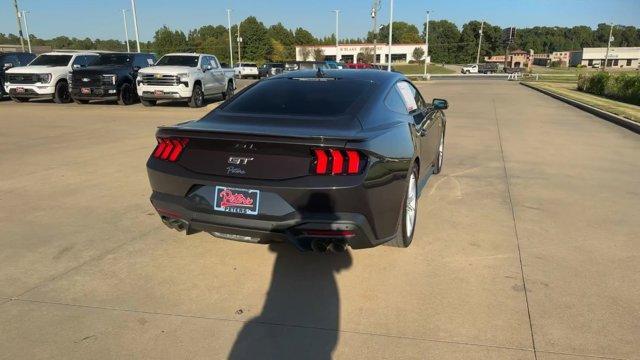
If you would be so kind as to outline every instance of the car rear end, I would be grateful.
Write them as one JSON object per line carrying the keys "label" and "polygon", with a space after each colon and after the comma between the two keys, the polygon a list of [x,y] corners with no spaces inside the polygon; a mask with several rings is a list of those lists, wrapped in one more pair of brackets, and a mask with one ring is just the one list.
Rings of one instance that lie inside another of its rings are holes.
{"label": "car rear end", "polygon": [[250,77],[255,78],[259,78],[259,73],[257,65],[253,63],[241,63],[238,67],[236,73],[240,78],[246,78]]}
{"label": "car rear end", "polygon": [[[398,182],[390,181],[372,186],[367,180],[371,166],[382,156],[370,150],[368,138],[358,135],[362,129],[360,122],[350,111],[338,111],[332,116],[263,114],[226,111],[224,104],[220,114],[214,114],[211,121],[205,119],[174,127],[160,128],[157,133],[158,143],[146,164],[153,193],[150,200],[164,223],[169,227],[189,234],[204,231],[221,238],[257,243],[290,242],[301,249],[325,249],[329,246],[360,248],[373,247],[389,240],[396,234],[400,201],[389,201],[390,196],[402,197],[404,189]],[[337,96],[348,97],[356,104],[363,101],[368,89],[358,86],[336,89]],[[317,107],[333,107],[341,105],[326,101]],[[270,90],[276,99],[282,95]],[[348,91],[357,91],[354,96],[349,97]]]}

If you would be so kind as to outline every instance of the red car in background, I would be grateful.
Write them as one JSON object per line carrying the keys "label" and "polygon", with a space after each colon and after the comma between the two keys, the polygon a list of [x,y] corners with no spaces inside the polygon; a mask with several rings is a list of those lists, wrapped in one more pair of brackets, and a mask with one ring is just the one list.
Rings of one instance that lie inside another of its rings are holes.
{"label": "red car in background", "polygon": [[371,69],[374,67],[370,64],[366,63],[346,63],[346,68],[351,69]]}

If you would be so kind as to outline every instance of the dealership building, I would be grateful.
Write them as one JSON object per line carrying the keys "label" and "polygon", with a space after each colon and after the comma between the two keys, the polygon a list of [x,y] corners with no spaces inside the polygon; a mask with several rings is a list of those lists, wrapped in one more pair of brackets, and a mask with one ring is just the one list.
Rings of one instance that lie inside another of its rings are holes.
{"label": "dealership building", "polygon": [[[374,43],[367,44],[342,44],[337,47],[334,45],[324,45],[296,46],[296,61],[303,61],[316,60],[313,55],[315,49],[322,49],[325,60],[335,60],[350,63],[356,63],[363,60],[364,54],[368,53],[373,54],[374,50]],[[391,50],[391,63],[407,63],[413,59],[413,53],[416,48],[420,48],[426,53],[426,47],[424,43],[419,44],[402,44],[392,45]],[[389,55],[389,49],[388,44],[380,43],[376,45],[376,56],[375,63],[388,63]],[[420,60],[424,60],[425,56],[423,55]]]}
{"label": "dealership building", "polygon": [[[621,68],[638,68],[640,65],[640,47],[612,47],[609,49],[608,60],[606,66],[608,67]],[[605,63],[605,58],[607,58],[607,47],[602,47],[598,48],[585,48],[573,56],[571,60],[571,66],[581,65],[589,67],[603,67]]]}

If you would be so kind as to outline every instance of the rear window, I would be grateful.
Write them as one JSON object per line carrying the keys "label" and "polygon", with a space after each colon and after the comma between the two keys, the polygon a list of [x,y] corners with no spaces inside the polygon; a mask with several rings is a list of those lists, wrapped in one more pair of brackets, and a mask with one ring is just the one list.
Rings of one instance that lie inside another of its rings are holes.
{"label": "rear window", "polygon": [[302,79],[294,79],[284,78],[260,82],[238,96],[225,106],[223,111],[237,113],[284,115],[323,116],[333,116],[343,114],[363,96],[372,85],[370,81],[338,79],[318,79],[314,78]]}

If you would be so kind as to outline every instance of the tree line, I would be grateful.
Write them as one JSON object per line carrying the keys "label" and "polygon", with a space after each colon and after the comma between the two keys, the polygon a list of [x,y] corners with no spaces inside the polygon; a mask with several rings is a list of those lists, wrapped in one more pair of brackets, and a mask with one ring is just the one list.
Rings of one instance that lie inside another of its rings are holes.
{"label": "tree line", "polygon": [[[249,16],[240,22],[240,55],[243,60],[258,61],[270,60],[279,61],[295,58],[295,45],[305,46],[307,54],[314,58],[323,56],[322,52],[313,46],[335,44],[335,35],[318,38],[303,28],[288,29],[281,22],[267,27],[254,16]],[[532,50],[536,53],[549,53],[555,51],[577,50],[587,47],[606,47],[609,33],[609,24],[598,24],[595,29],[585,26],[563,27],[534,27],[517,29],[515,41],[510,49]],[[207,25],[185,32],[164,26],[156,30],[152,41],[141,42],[141,50],[162,54],[180,51],[214,53],[223,61],[230,61],[228,31],[224,25]],[[465,23],[461,29],[448,20],[429,21],[429,52],[433,62],[454,63],[463,63],[475,61],[481,22],[475,20]],[[107,40],[61,36],[50,39],[42,39],[32,34],[30,38],[32,45],[48,45],[55,49],[83,49],[125,51],[127,47],[123,41],[112,39]],[[397,44],[421,44],[425,42],[426,23],[419,29],[415,25],[400,21],[393,24],[393,42]],[[505,53],[501,27],[484,22],[481,57]],[[613,46],[640,46],[640,27],[618,25],[613,28]],[[341,44],[372,42],[376,39],[380,45],[388,42],[388,25],[383,25],[375,35],[371,30],[364,38],[352,38],[340,39]],[[238,23],[231,28],[234,61],[238,60],[238,44],[236,40],[238,29]],[[0,44],[19,44],[19,37],[13,34],[0,34]],[[135,43],[131,40],[130,47],[135,50]]]}

